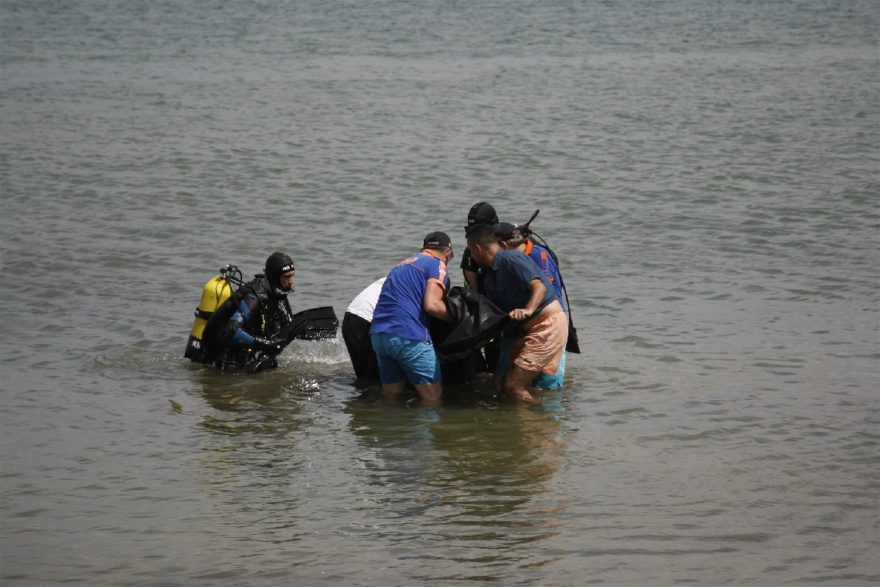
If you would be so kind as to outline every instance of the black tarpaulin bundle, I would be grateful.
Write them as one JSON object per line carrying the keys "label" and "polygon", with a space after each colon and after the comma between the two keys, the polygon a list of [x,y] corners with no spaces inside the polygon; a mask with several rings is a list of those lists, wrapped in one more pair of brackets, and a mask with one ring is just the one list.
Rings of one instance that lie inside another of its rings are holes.
{"label": "black tarpaulin bundle", "polygon": [[509,321],[508,315],[500,309],[486,297],[472,290],[459,286],[451,287],[445,299],[452,322],[432,321],[432,335],[437,349],[443,353],[455,353],[480,346],[499,334]]}

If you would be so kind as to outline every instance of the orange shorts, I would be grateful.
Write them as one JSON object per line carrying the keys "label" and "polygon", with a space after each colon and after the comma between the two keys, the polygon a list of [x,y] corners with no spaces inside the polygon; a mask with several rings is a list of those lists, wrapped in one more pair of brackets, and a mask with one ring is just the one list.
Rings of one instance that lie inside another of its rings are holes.
{"label": "orange shorts", "polygon": [[541,318],[531,325],[525,335],[514,342],[512,355],[514,364],[525,370],[541,372],[551,375],[555,375],[565,350],[568,334],[568,322],[565,312],[560,308]]}

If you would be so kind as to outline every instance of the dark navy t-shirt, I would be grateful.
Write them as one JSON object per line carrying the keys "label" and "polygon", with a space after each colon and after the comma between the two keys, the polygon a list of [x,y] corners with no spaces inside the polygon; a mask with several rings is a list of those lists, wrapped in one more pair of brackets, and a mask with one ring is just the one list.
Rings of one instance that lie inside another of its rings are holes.
{"label": "dark navy t-shirt", "polygon": [[542,271],[530,257],[517,250],[501,250],[497,252],[492,270],[488,271],[485,283],[486,295],[505,312],[509,312],[515,309],[526,307],[531,296],[530,284],[533,279],[541,279],[546,289],[545,296],[539,305],[540,309],[557,299],[553,286],[548,281]]}

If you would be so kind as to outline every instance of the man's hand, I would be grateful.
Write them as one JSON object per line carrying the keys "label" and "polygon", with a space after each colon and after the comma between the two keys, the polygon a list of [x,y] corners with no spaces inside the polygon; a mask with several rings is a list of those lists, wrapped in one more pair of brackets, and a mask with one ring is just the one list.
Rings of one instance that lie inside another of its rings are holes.
{"label": "man's hand", "polygon": [[509,312],[509,317],[514,320],[519,321],[524,321],[532,317],[534,310],[530,310],[526,308],[518,308],[520,309],[515,309]]}

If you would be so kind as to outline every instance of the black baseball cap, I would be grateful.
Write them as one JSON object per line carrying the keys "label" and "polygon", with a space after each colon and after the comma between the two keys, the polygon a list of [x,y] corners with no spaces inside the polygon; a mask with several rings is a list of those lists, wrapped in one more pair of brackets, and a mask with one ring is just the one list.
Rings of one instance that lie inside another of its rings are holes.
{"label": "black baseball cap", "polygon": [[439,249],[451,247],[451,239],[445,232],[435,231],[427,234],[424,239],[423,248],[430,249]]}
{"label": "black baseball cap", "polygon": [[521,233],[518,227],[512,223],[504,222],[499,222],[492,227],[496,238],[502,241],[509,241],[521,237]]}

